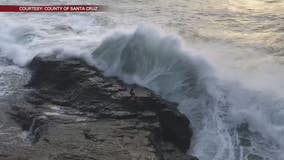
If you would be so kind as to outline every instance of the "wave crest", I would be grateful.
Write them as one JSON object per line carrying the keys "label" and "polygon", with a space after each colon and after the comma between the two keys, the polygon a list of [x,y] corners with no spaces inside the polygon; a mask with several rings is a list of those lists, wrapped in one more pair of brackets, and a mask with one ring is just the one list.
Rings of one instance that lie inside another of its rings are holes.
{"label": "wave crest", "polygon": [[134,33],[125,33],[117,32],[106,38],[100,46],[94,51],[92,55],[97,66],[104,70],[107,75],[117,76],[125,81],[129,83],[136,83],[152,89],[164,97],[176,97],[175,100],[177,100],[177,96],[176,93],[180,93],[178,97],[182,95],[191,96],[197,96],[205,91],[203,81],[209,74],[202,74],[201,70],[206,71],[211,70],[207,63],[197,56],[192,55],[191,53],[183,49],[181,42],[178,37],[172,36],[165,36],[156,30],[142,25],[136,29]]}

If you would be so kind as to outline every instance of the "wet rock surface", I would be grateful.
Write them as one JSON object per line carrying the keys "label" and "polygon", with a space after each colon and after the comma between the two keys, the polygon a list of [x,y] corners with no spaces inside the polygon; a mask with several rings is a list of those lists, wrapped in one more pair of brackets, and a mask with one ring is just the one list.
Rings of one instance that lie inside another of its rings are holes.
{"label": "wet rock surface", "polygon": [[0,160],[129,160],[194,160],[197,159],[185,153],[190,145],[190,140],[192,133],[189,120],[175,109],[176,105],[162,100],[146,89],[135,86],[135,98],[129,94],[129,90],[134,87],[126,85],[117,79],[104,77],[101,72],[78,59],[60,60],[50,57],[48,58],[35,58],[28,67],[32,73],[32,77],[29,83],[26,87],[30,88],[29,94],[26,95],[23,101],[14,103],[10,112],[10,116],[22,129],[28,133],[27,138],[32,144],[24,146],[14,146],[0,147]]}

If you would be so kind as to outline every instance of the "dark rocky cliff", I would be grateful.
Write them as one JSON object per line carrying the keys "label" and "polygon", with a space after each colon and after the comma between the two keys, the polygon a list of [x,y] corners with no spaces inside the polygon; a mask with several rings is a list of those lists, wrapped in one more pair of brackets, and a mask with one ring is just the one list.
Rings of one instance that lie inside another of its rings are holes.
{"label": "dark rocky cliff", "polygon": [[21,147],[7,148],[0,153],[0,160],[49,160],[194,160],[197,158],[184,154],[189,147],[192,134],[189,120],[175,109],[176,105],[162,100],[153,94],[147,89],[135,86],[131,86],[135,88],[136,97],[131,97],[129,93],[130,86],[129,86],[116,79],[104,77],[101,72],[78,59],[60,60],[51,57],[47,58],[35,58],[28,66],[32,73],[32,77],[27,87],[32,89],[22,102],[18,102],[14,105],[10,114],[13,119],[25,130],[29,132],[28,138],[32,141],[30,146]]}

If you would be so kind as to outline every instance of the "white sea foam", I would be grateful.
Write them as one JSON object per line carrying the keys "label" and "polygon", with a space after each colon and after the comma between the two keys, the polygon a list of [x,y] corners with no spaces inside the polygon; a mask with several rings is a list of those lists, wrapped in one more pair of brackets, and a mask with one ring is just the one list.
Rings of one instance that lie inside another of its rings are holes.
{"label": "white sea foam", "polygon": [[[106,38],[98,48],[92,53],[93,63],[101,69],[104,70],[106,75],[116,76],[128,83],[135,83],[146,87],[156,92],[166,99],[180,103],[179,107],[191,120],[195,133],[192,152],[203,160],[212,159],[242,159],[242,154],[256,154],[264,158],[281,159],[280,152],[283,148],[284,140],[283,132],[284,132],[283,116],[284,102],[282,98],[255,91],[252,89],[246,89],[241,83],[222,81],[217,78],[214,71],[206,61],[192,50],[184,49],[179,38],[162,34],[158,31],[143,25],[137,28],[135,32],[125,33],[117,32]],[[239,133],[238,129],[250,133],[250,137],[246,137],[252,144],[251,148],[246,150],[239,146]],[[242,123],[248,123],[249,129],[243,128],[239,129]],[[268,144],[271,148],[266,148]],[[275,157],[270,156],[273,153]]]}

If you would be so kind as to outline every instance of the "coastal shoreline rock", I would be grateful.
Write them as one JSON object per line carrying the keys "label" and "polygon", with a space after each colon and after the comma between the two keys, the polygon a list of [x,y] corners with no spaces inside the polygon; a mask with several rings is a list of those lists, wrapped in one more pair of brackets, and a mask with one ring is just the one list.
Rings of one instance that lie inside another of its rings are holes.
{"label": "coastal shoreline rock", "polygon": [[[89,66],[83,61],[79,59],[72,59],[60,60],[53,57],[48,57],[44,58],[36,57],[28,66],[32,74],[31,80],[26,87],[30,88],[30,92],[22,102],[17,102],[10,113],[11,117],[25,130],[29,132],[32,144],[30,146],[15,148],[14,153],[4,152],[4,160],[20,159],[27,160],[129,160],[196,160],[196,158],[185,153],[189,149],[192,132],[189,120],[181,113],[176,108],[176,104],[170,103],[156,96],[147,89],[136,86],[130,86],[112,77],[106,77],[98,70],[94,67]],[[135,91],[135,97],[131,96],[128,91],[133,87]]]}

